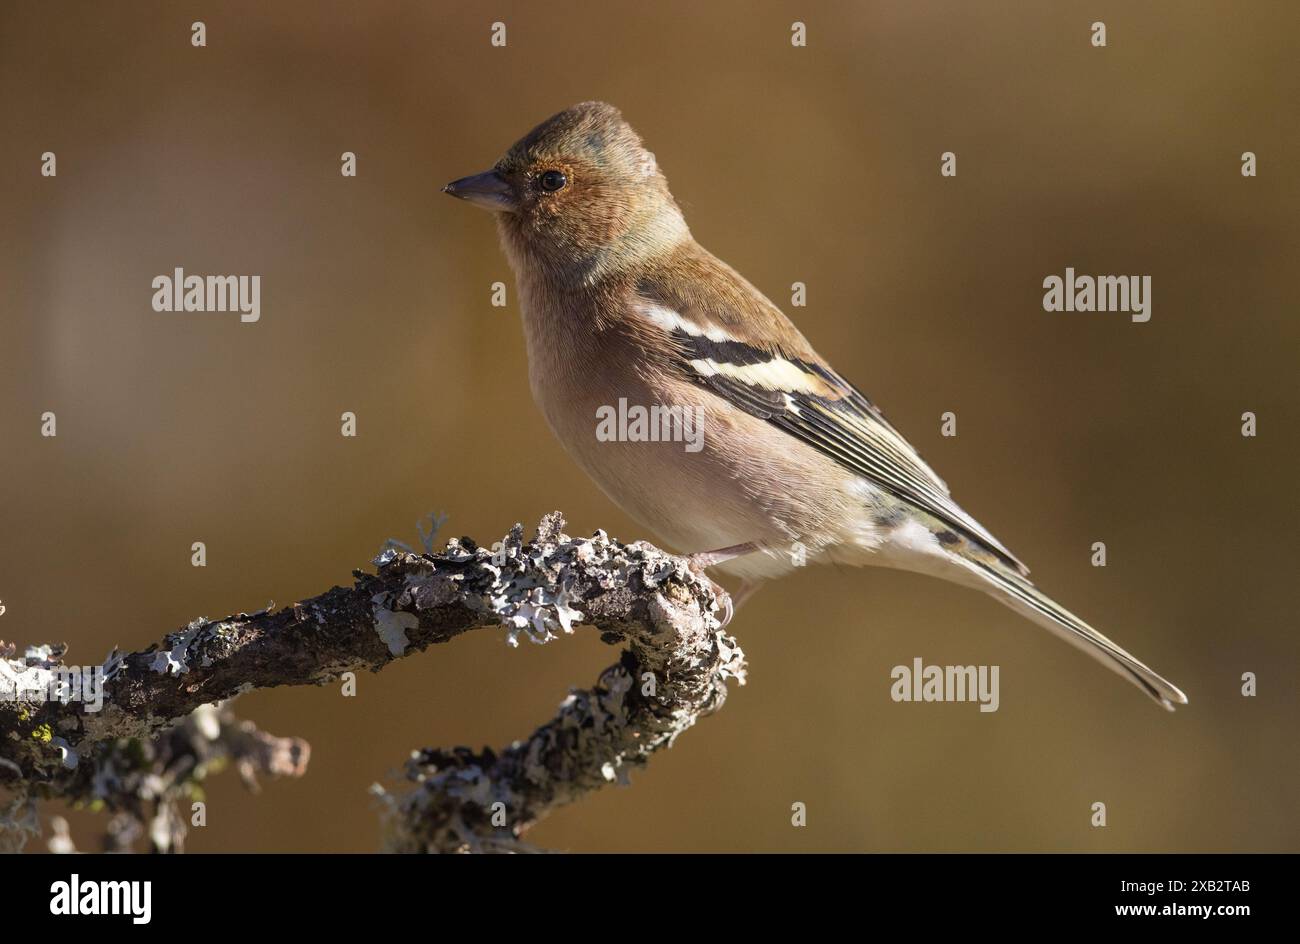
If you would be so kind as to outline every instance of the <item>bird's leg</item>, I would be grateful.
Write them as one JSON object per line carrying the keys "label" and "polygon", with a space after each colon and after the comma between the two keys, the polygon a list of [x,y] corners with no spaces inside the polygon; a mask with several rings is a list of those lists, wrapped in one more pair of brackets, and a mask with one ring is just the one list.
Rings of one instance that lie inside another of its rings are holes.
{"label": "bird's leg", "polygon": [[[755,552],[761,549],[759,544],[751,542],[710,551],[693,554],[687,558],[689,569],[699,577],[709,582],[716,597],[723,601],[724,614],[721,622],[723,627],[729,624],[734,615],[736,607],[729,593],[705,573],[706,568]],[[750,586],[747,582],[741,591],[742,600],[753,593],[753,589],[745,590]]]}
{"label": "bird's leg", "polygon": [[761,548],[759,544],[753,542],[749,542],[712,551],[702,552],[691,555],[688,560],[693,569],[702,569],[720,564],[738,557],[759,551]]}

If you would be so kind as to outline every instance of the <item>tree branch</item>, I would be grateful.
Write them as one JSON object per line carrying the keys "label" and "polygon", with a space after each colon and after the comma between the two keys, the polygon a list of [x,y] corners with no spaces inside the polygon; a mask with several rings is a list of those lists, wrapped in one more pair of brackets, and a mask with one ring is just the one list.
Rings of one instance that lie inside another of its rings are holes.
{"label": "tree branch", "polygon": [[[564,520],[557,513],[543,518],[536,537],[525,544],[519,525],[491,552],[466,539],[452,540],[441,554],[380,553],[375,574],[354,571],[355,583],[281,609],[194,622],[141,653],[111,654],[102,666],[103,704],[98,711],[87,701],[45,697],[72,675],[59,648],[30,648],[23,659],[0,658],[0,782],[23,799],[99,800],[116,810],[129,805],[122,796],[105,795],[104,764],[121,755],[124,743],[155,744],[197,709],[257,688],[331,682],[346,672],[371,671],[473,629],[505,626],[511,644],[520,636],[546,643],[580,623],[595,626],[608,643],[627,642],[628,648],[591,691],[572,691],[552,721],[500,753],[463,749],[419,751],[405,766],[413,788],[400,795],[377,788],[385,803],[388,848],[396,851],[515,850],[524,831],[552,809],[611,782],[626,782],[628,771],[722,703],[728,678],[744,679],[743,655],[717,621],[722,592],[679,559],[642,542],[624,546],[599,532],[590,539],[572,539],[561,532]],[[246,762],[269,773],[302,773],[307,745],[258,733],[240,743]],[[21,819],[11,803],[10,820]]]}

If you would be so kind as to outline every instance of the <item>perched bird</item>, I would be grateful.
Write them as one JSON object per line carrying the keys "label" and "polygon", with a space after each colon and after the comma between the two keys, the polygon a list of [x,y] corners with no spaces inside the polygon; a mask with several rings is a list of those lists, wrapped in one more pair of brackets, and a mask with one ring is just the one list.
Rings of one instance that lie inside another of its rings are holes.
{"label": "perched bird", "polygon": [[[609,496],[634,518],[678,549],[693,551],[696,567],[715,567],[743,578],[739,601],[763,581],[812,560],[902,568],[978,588],[1092,655],[1169,709],[1187,700],[1179,689],[1034,587],[1023,564],[951,498],[947,487],[872,402],[823,360],[781,311],[737,272],[696,243],[653,155],[612,105],[588,101],[554,115],[513,145],[490,171],[448,183],[443,191],[494,212],[502,244],[517,279],[534,398],[561,443]],[[619,406],[677,408],[677,422],[698,416],[703,437],[699,449],[684,449],[680,436],[597,436],[598,418]]]}

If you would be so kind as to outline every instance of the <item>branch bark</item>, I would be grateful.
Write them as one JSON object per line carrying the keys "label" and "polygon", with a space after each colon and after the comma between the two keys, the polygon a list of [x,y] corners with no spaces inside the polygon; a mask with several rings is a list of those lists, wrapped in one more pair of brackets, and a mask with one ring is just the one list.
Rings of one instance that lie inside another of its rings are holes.
{"label": "branch bark", "polygon": [[[281,609],[194,622],[140,653],[112,653],[101,667],[104,701],[98,711],[87,701],[45,698],[67,671],[61,650],[46,646],[0,660],[0,783],[16,795],[8,819],[19,822],[24,803],[56,797],[128,809],[128,798],[114,793],[102,771],[132,743],[156,745],[200,708],[257,688],[327,683],[347,672],[373,671],[470,630],[504,627],[508,641],[550,642],[582,623],[596,627],[606,642],[628,644],[617,663],[604,671],[594,688],[569,694],[553,720],[501,752],[425,749],[405,764],[410,786],[401,791],[375,790],[384,799],[386,847],[394,851],[513,851],[523,849],[521,835],[548,812],[610,782],[627,782],[627,773],[723,702],[727,679],[744,680],[743,655],[716,618],[724,598],[714,583],[692,571],[685,561],[642,542],[624,545],[599,532],[589,539],[563,535],[559,513],[543,517],[536,536],[526,543],[519,524],[491,552],[468,539],[452,540],[441,553],[382,552],[375,573],[354,572],[355,582]],[[244,762],[271,774],[303,772],[306,744],[246,731]],[[4,698],[5,683],[19,695]]]}

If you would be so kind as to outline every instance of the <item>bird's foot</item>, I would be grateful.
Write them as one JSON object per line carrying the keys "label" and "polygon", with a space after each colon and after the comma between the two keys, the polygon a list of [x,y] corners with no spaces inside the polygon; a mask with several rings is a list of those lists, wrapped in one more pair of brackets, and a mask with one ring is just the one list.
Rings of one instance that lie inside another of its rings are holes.
{"label": "bird's foot", "polygon": [[760,547],[755,543],[746,543],[716,550],[690,555],[687,559],[689,569],[699,578],[708,583],[723,607],[722,626],[727,626],[734,616],[736,607],[730,594],[707,575],[706,568],[758,551]]}

